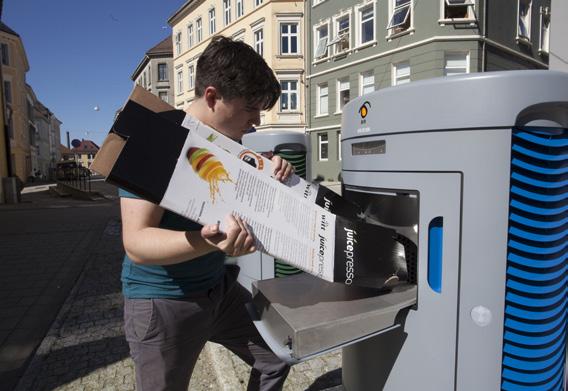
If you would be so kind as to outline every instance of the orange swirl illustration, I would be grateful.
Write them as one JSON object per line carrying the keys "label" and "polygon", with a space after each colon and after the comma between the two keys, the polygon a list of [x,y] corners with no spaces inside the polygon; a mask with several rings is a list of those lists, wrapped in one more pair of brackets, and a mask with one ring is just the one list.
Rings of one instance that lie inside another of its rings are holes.
{"label": "orange swirl illustration", "polygon": [[199,177],[209,183],[210,194],[213,204],[215,201],[215,197],[219,192],[219,182],[233,182],[223,165],[211,152],[204,148],[190,147],[187,153],[188,160],[193,169]]}

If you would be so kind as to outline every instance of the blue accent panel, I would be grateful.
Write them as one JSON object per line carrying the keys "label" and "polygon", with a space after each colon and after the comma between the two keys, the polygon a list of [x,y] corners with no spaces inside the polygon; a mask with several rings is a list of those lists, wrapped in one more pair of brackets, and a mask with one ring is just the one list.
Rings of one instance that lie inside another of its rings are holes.
{"label": "blue accent panel", "polygon": [[514,213],[510,213],[510,220],[517,223],[522,224],[526,226],[537,228],[552,229],[558,228],[568,223],[568,217],[555,221],[540,221],[531,219],[518,215]]}
{"label": "blue accent panel", "polygon": [[537,193],[526,190],[513,185],[511,189],[512,193],[531,200],[541,202],[555,202],[562,201],[568,198],[568,192],[556,195],[544,194]]}
{"label": "blue accent panel", "polygon": [[533,214],[540,215],[551,216],[561,214],[568,211],[568,205],[562,207],[556,208],[540,208],[532,206],[516,200],[511,200],[510,206]]}
{"label": "blue accent panel", "polygon": [[541,286],[532,285],[528,285],[511,279],[508,279],[507,283],[507,287],[520,291],[531,294],[549,294],[554,292],[560,289],[564,288],[568,281],[566,276],[564,279],[557,283],[546,286],[541,285]]}
{"label": "blue accent panel", "polygon": [[503,361],[503,365],[524,370],[528,370],[537,371],[544,370],[552,366],[559,359],[562,354],[562,349],[556,353],[556,354],[545,360],[541,361],[528,361],[515,359],[510,357],[506,357]]}
{"label": "blue accent panel", "polygon": [[548,344],[554,341],[558,338],[564,339],[567,330],[560,328],[555,332],[546,336],[528,336],[515,333],[506,330],[504,338],[507,341],[518,343],[525,345],[532,346],[540,346]]}
{"label": "blue accent panel", "polygon": [[505,327],[528,333],[545,333],[549,332],[557,327],[562,323],[566,322],[566,316],[562,316],[564,317],[559,317],[555,320],[549,323],[528,323],[519,321],[509,318],[505,319]]}
{"label": "blue accent panel", "polygon": [[555,268],[562,264],[562,263],[566,261],[568,254],[564,254],[559,257],[552,259],[545,260],[533,259],[526,258],[510,252],[507,259],[512,262],[521,265],[538,269],[551,268]]}
{"label": "blue accent panel", "polygon": [[525,231],[521,229],[514,227],[509,227],[509,234],[522,238],[527,240],[539,242],[547,242],[556,241],[564,239],[568,236],[568,232],[562,232],[554,234],[544,235],[538,234],[531,232]]}
{"label": "blue accent panel", "polygon": [[514,391],[543,390],[564,390],[563,382],[568,324],[568,209],[568,181],[566,177],[568,170],[568,133],[566,129],[528,128],[519,129],[513,128],[512,135],[511,183],[510,198],[509,226],[504,321],[501,389]]}
{"label": "blue accent panel", "polygon": [[518,173],[513,173],[512,178],[519,181],[532,186],[549,189],[555,189],[563,187],[568,185],[568,180],[560,181],[553,181],[553,182],[537,180]]}
{"label": "blue accent panel", "polygon": [[555,154],[545,154],[533,151],[523,147],[515,145],[511,148],[515,151],[530,157],[541,160],[546,161],[563,161],[568,160],[568,154],[557,155]]}
{"label": "blue accent panel", "polygon": [[510,248],[529,253],[536,254],[540,255],[553,254],[563,251],[568,245],[568,243],[566,242],[560,245],[551,247],[539,247],[531,246],[518,242],[514,240],[509,240],[509,246]]}
{"label": "blue accent panel", "polygon": [[554,305],[554,304],[563,305],[566,298],[566,294],[568,290],[568,288],[566,288],[554,296],[545,298],[533,298],[522,296],[509,292],[506,295],[506,300],[515,304],[531,307],[543,308]]}
{"label": "blue accent panel", "polygon": [[440,294],[442,290],[442,264],[443,242],[443,217],[436,217],[430,222],[429,227],[428,258],[428,274],[427,278],[431,289]]}
{"label": "blue accent panel", "polygon": [[568,167],[550,168],[539,166],[534,165],[526,162],[517,158],[512,158],[512,165],[516,166],[535,173],[546,175],[560,175],[568,173]]}
{"label": "blue accent panel", "polygon": [[514,136],[532,143],[547,147],[568,147],[568,139],[562,138],[555,139],[549,138],[543,138],[538,136],[533,133],[523,132],[515,132]]}

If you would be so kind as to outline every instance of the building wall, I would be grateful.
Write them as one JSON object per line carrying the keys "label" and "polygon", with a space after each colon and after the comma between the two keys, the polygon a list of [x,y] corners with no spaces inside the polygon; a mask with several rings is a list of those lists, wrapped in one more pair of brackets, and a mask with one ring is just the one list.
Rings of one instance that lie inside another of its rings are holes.
{"label": "building wall", "polygon": [[551,11],[551,19],[550,58],[550,69],[564,71],[568,72],[568,46],[566,43],[566,37],[568,37],[568,25],[566,22],[566,17],[568,14],[568,2],[565,0],[552,0]]}
{"label": "building wall", "polygon": [[[173,77],[173,59],[170,57],[153,56],[146,60],[146,64],[139,73],[135,81],[135,83],[143,87],[152,93],[163,98],[167,102],[172,105],[174,104]],[[167,71],[167,80],[159,80],[158,73],[158,64],[165,63]],[[164,97],[160,96],[160,92],[165,93]]]}
{"label": "building wall", "polygon": [[27,104],[27,96],[25,79],[25,75],[29,68],[26,56],[20,39],[16,36],[0,31],[0,43],[8,44],[9,52],[9,65],[2,65],[2,69],[4,81],[10,82],[11,88],[12,103],[6,103],[9,107],[7,110],[9,117],[11,114],[12,136],[10,140],[12,168],[15,174],[24,182],[31,173],[31,160],[29,134],[29,122]]}
{"label": "building wall", "polygon": [[[239,39],[252,46],[254,45],[254,32],[263,29],[263,56],[279,80],[292,81],[296,83],[299,100],[297,110],[288,112],[280,110],[280,100],[273,109],[261,114],[261,126],[257,127],[258,131],[278,129],[305,131],[305,82],[304,59],[305,50],[304,33],[304,2],[282,1],[265,1],[257,6],[254,0],[244,0],[244,15],[236,19],[236,0],[231,0],[232,22],[225,27],[223,21],[223,0],[217,0],[209,2],[196,2],[172,17],[169,22],[172,26],[174,53],[174,78],[175,104],[177,108],[183,109],[194,99],[195,93],[194,88],[190,88],[188,78],[189,66],[193,66],[195,72],[198,58],[210,41],[212,36],[217,34]],[[287,22],[298,23],[298,41],[299,53],[295,55],[281,55],[279,25]],[[209,11],[211,7],[215,9],[216,30],[213,35],[209,33]],[[197,42],[195,38],[196,22],[200,17],[203,24],[203,41]],[[188,48],[188,24],[194,25],[194,46]],[[176,35],[181,31],[181,53],[176,51]],[[183,84],[180,90],[178,86],[178,72],[182,73]]]}

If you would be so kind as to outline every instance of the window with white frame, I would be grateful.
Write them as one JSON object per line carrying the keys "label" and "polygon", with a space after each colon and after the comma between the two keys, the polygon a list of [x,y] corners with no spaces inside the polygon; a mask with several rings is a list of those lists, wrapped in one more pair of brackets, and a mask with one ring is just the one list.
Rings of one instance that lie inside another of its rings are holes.
{"label": "window with white frame", "polygon": [[195,85],[194,84],[194,65],[188,65],[188,90],[190,90],[194,89]]}
{"label": "window with white frame", "polygon": [[341,132],[338,132],[337,142],[338,160],[340,160],[342,159],[341,146]]}
{"label": "window with white frame", "polygon": [[327,115],[329,111],[328,85],[327,83],[324,83],[317,86],[317,115]]}
{"label": "window with white frame", "polygon": [[231,23],[231,0],[223,0],[224,20],[224,25],[226,26]]}
{"label": "window with white frame", "polygon": [[358,31],[357,44],[362,45],[375,40],[375,7],[374,2],[358,9],[357,13],[358,25]]}
{"label": "window with white frame", "polygon": [[256,30],[253,32],[254,46],[255,51],[260,55],[263,56],[263,28]]}
{"label": "window with white frame", "polygon": [[394,34],[405,31],[409,29],[411,25],[412,9],[411,11],[412,0],[391,0],[390,11],[391,9],[391,14],[387,28],[389,34]]}
{"label": "window with white frame", "polygon": [[177,32],[175,36],[175,43],[176,53],[178,56],[181,52],[181,36],[182,36],[181,32]]}
{"label": "window with white frame", "polygon": [[193,24],[189,24],[187,29],[188,39],[188,48],[192,48],[194,44],[194,43]]}
{"label": "window with white frame", "polygon": [[373,70],[361,73],[360,78],[360,94],[363,95],[367,94],[371,92],[375,91],[375,78]]}
{"label": "window with white frame", "polygon": [[238,18],[244,15],[244,0],[236,0],[236,18]]}
{"label": "window with white frame", "polygon": [[199,17],[196,21],[196,43],[197,43],[201,42],[203,38],[203,34],[202,29],[203,31],[202,24],[202,19],[200,18]]}
{"label": "window with white frame", "polygon": [[209,34],[213,35],[216,31],[215,9],[216,8],[211,8],[208,12],[209,20]]}
{"label": "window with white frame", "polygon": [[314,42],[314,59],[320,59],[328,57],[329,28],[328,22],[315,27]]}
{"label": "window with white frame", "polygon": [[540,17],[541,29],[540,39],[539,52],[547,54],[549,53],[550,41],[550,22],[551,18],[550,13],[550,7],[541,7]]}
{"label": "window with white frame", "polygon": [[168,101],[168,92],[166,91],[160,91],[159,94],[159,98],[165,102],[167,103]]}
{"label": "window with white frame", "polygon": [[474,8],[475,4],[475,0],[442,0],[444,9],[443,10],[443,19],[474,19],[475,17]]}
{"label": "window with white frame", "polygon": [[338,17],[334,19],[334,25],[335,33],[334,39],[329,43],[334,46],[334,50],[335,54],[345,53],[344,52],[350,49],[350,14],[346,14]]}
{"label": "window with white frame", "polygon": [[346,103],[348,103],[350,99],[350,83],[348,78],[346,78],[337,80],[337,106],[336,111],[337,113],[341,112]]}
{"label": "window with white frame", "polygon": [[445,59],[444,76],[450,76],[462,74],[469,73],[468,60],[468,53],[445,52]]}
{"label": "window with white frame", "polygon": [[409,62],[402,62],[393,65],[393,85],[398,85],[405,84],[411,81],[410,78],[410,66]]}
{"label": "window with white frame", "polygon": [[177,73],[177,93],[179,94],[183,93],[183,71],[181,70],[180,69]]}
{"label": "window with white frame", "polygon": [[329,152],[328,149],[329,143],[328,138],[328,134],[326,133],[319,133],[317,137],[318,137],[318,160],[321,161],[327,161]]}
{"label": "window with white frame", "polygon": [[298,86],[298,80],[281,80],[281,91],[282,89],[280,100],[280,112],[288,112],[297,111],[299,106],[298,97],[299,97]]}
{"label": "window with white frame", "polygon": [[530,41],[531,25],[531,18],[532,0],[519,0],[518,5],[518,23],[517,34],[518,38],[522,38]]}
{"label": "window with white frame", "polygon": [[280,54],[285,55],[293,55],[299,53],[299,49],[298,44],[299,44],[298,35],[299,23],[293,22],[286,22],[280,24]]}
{"label": "window with white frame", "polygon": [[263,0],[255,0],[255,7],[257,7],[263,4]]}

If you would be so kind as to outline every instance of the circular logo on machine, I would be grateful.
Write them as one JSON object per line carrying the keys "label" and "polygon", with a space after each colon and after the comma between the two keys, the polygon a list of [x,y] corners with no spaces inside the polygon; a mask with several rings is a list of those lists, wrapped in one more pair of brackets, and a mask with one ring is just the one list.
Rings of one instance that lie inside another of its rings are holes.
{"label": "circular logo on machine", "polygon": [[264,163],[262,157],[254,152],[250,150],[244,150],[239,153],[238,158],[259,170],[263,170]]}
{"label": "circular logo on machine", "polygon": [[371,105],[369,101],[365,101],[359,110],[359,113],[363,119],[367,116]]}

